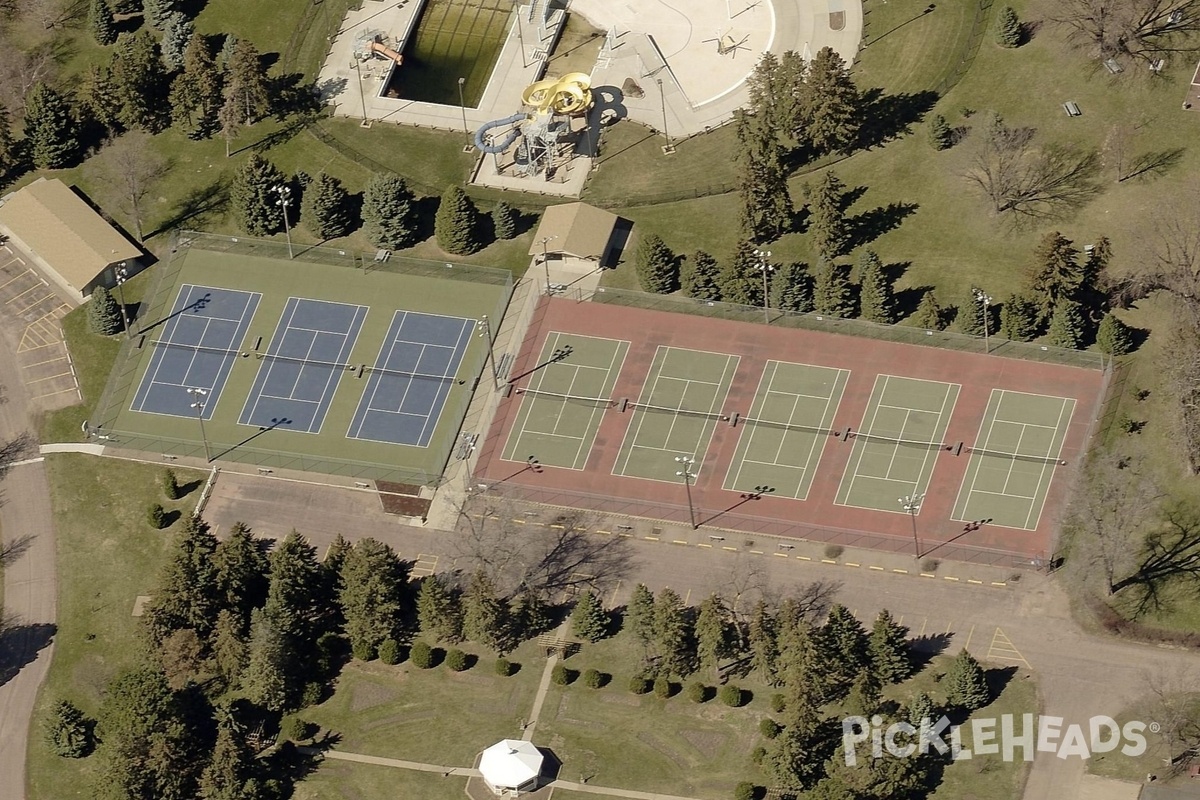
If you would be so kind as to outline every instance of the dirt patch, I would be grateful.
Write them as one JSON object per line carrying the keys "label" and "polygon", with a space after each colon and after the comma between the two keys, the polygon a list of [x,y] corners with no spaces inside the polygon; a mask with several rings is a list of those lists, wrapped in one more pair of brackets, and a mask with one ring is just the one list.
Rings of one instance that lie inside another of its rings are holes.
{"label": "dirt patch", "polygon": [[716,758],[727,740],[727,736],[721,733],[690,730],[685,729],[682,733],[683,737],[707,759]]}
{"label": "dirt patch", "polygon": [[379,480],[375,482],[377,490],[381,493],[404,495],[415,497],[420,496],[422,487],[418,485],[396,482]]}
{"label": "dirt patch", "polygon": [[650,747],[674,763],[681,769],[687,769],[689,765],[689,761],[656,736],[648,732],[642,732],[637,735],[637,739]]}
{"label": "dirt patch", "polygon": [[391,687],[373,683],[362,683],[354,687],[351,695],[350,706],[351,712],[358,712],[391,702],[398,696],[399,692]]}
{"label": "dirt patch", "polygon": [[383,509],[386,513],[403,516],[427,518],[431,500],[404,495],[386,493],[380,492],[380,497]]}
{"label": "dirt patch", "polygon": [[621,693],[603,694],[602,699],[606,702],[614,703],[622,705],[635,707],[640,706],[640,699],[636,696],[629,694]]}

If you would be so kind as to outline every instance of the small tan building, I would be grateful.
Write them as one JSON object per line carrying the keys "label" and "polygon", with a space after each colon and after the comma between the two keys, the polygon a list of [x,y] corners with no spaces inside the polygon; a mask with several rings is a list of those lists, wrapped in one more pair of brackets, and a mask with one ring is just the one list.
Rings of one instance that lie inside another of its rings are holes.
{"label": "small tan building", "polygon": [[581,202],[575,202],[545,208],[528,254],[539,257],[544,253],[551,258],[567,258],[604,265],[611,252],[618,217],[610,212]]}
{"label": "small tan building", "polygon": [[123,265],[129,277],[142,269],[142,250],[116,229],[59,179],[40,179],[0,199],[0,232],[32,259],[38,269],[77,302],[83,302],[96,286],[112,287],[116,285],[116,270]]}

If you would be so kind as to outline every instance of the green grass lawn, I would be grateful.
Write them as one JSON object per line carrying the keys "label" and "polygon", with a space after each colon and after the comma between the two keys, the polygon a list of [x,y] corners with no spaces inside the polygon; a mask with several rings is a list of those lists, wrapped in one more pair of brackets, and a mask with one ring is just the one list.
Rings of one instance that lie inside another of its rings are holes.
{"label": "green grass lawn", "polygon": [[[436,773],[428,773],[328,759],[322,762],[318,770],[295,785],[293,800],[363,800],[367,798],[418,798],[422,800],[462,800],[467,782],[466,778],[453,776],[446,778]],[[560,797],[556,790],[555,797]]]}
{"label": "green grass lawn", "polygon": [[[1127,756],[1118,751],[1095,756],[1087,761],[1087,768],[1091,774],[1139,783],[1143,782],[1147,774],[1156,774],[1159,781],[1186,791],[1194,781],[1184,775],[1168,780],[1165,760],[1169,754],[1169,749],[1165,744],[1165,736],[1146,730],[1144,734],[1147,745],[1146,750],[1142,755],[1134,757]],[[1149,725],[1153,718],[1147,713],[1147,709],[1155,706],[1158,701],[1151,697],[1146,697],[1115,717],[1117,724],[1123,726],[1130,721],[1141,721]],[[1191,695],[1192,702],[1190,715],[1193,720],[1200,712],[1200,694]]]}
{"label": "green grass lawn", "polygon": [[116,671],[136,664],[144,648],[132,612],[136,596],[150,594],[169,552],[172,534],[179,522],[164,531],[153,531],[145,520],[147,506],[156,501],[172,512],[191,513],[206,475],[200,471],[176,470],[189,492],[179,501],[167,500],[161,490],[162,467],[77,454],[56,454],[45,457],[57,536],[58,598],[58,623],[53,661],[35,710],[28,762],[29,797],[56,800],[67,797],[89,797],[96,770],[96,759],[66,760],[52,754],[40,736],[40,723],[54,702],[67,698],[89,715],[96,713],[104,687]]}

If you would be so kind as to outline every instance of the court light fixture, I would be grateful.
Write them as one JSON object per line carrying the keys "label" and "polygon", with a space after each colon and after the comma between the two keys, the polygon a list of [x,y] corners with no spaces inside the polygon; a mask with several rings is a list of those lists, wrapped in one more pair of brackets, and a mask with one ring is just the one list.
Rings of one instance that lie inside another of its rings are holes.
{"label": "court light fixture", "polygon": [[288,215],[291,202],[291,188],[285,184],[279,184],[272,187],[271,191],[275,193],[278,197],[278,204],[281,208],[285,230],[285,234],[289,255],[289,259],[293,259],[294,255],[290,235],[290,226]]}
{"label": "court light fixture", "polygon": [[772,255],[771,251],[755,249],[754,255],[758,261],[758,268],[762,274],[763,286],[763,306],[765,322],[770,325],[768,286],[768,277],[776,268],[768,261]]}
{"label": "court light fixture", "polygon": [[487,356],[490,361],[495,390],[499,390],[500,386],[499,371],[494,352],[494,341],[489,319],[487,315],[482,315],[477,322],[477,327],[478,335],[484,338],[487,344]]}
{"label": "court light fixture", "polygon": [[691,470],[695,461],[693,457],[685,456],[675,456],[675,462],[681,465],[681,469],[675,473],[677,477],[683,478],[687,499],[690,521],[692,530],[698,529],[695,513],[691,490],[691,483],[696,476]]}
{"label": "court light fixture", "polygon": [[919,559],[921,555],[921,549],[917,532],[916,516],[920,511],[925,497],[925,493],[915,493],[897,499],[905,513],[909,514],[912,524],[912,532],[914,543],[914,558]]}
{"label": "court light fixture", "polygon": [[200,429],[206,459],[206,463],[210,463],[212,460],[210,447],[206,435],[204,423],[204,412],[208,391],[202,388],[190,387],[185,391],[196,400],[190,404],[190,407],[195,410]]}
{"label": "court light fixture", "polygon": [[989,335],[990,321],[990,308],[993,298],[982,290],[974,287],[973,292],[975,298],[980,305],[984,331],[985,353],[990,353]]}

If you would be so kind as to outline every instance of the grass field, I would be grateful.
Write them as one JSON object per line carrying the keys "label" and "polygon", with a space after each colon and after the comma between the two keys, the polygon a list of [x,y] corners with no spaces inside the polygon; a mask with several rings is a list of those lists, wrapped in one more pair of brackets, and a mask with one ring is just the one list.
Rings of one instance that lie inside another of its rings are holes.
{"label": "grass field", "polygon": [[[361,800],[368,798],[403,797],[424,800],[462,800],[467,781],[464,777],[451,776],[446,778],[439,774],[413,771],[326,759],[315,772],[296,784],[292,800]],[[561,796],[556,790],[555,797]]]}

